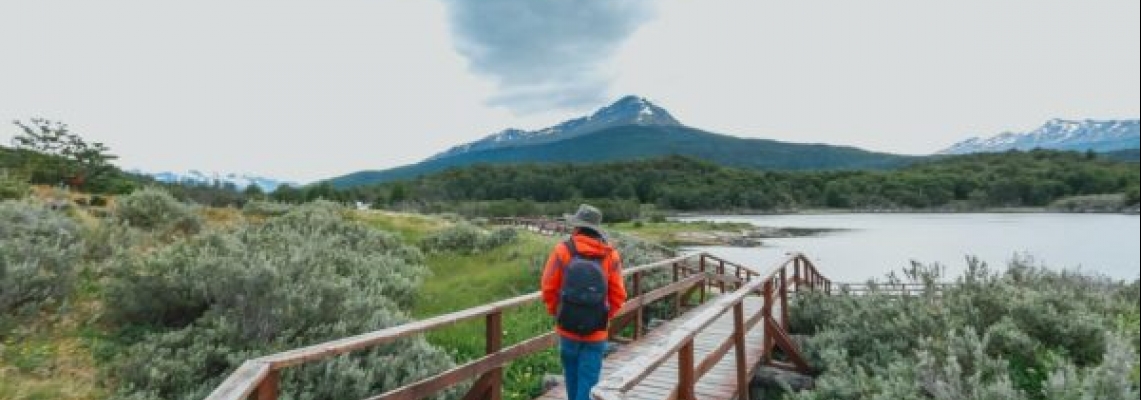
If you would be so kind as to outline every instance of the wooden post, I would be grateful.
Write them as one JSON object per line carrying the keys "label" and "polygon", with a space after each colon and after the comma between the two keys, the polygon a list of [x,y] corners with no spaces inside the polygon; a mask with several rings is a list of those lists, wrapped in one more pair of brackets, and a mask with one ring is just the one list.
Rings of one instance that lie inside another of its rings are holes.
{"label": "wooden post", "polygon": [[801,261],[799,257],[798,257],[793,260],[794,273],[793,271],[793,280],[796,286],[797,293],[799,293],[802,282],[801,279]]}
{"label": "wooden post", "polygon": [[738,392],[737,400],[749,400],[749,383],[747,367],[744,319],[743,301],[735,304],[733,309],[734,325],[734,332],[733,330],[736,364],[736,376]]}
{"label": "wooden post", "polygon": [[788,294],[787,286],[788,282],[786,278],[786,270],[782,268],[779,275],[780,283],[781,286],[779,294],[779,298],[781,310],[781,321],[780,325],[787,330],[789,326]]}
{"label": "wooden post", "polygon": [[[634,320],[634,331],[632,337],[635,341],[641,337],[643,328],[643,307],[639,306],[635,311]],[[641,279],[642,271],[634,272],[633,279],[633,291],[634,295],[629,297],[637,297],[641,295]]]}
{"label": "wooden post", "polygon": [[[725,267],[724,260],[718,260],[719,264],[717,273],[723,277],[725,273]],[[723,294],[725,293],[725,282],[722,280],[718,282],[718,284],[720,293]]]}
{"label": "wooden post", "polygon": [[278,370],[270,370],[266,377],[260,382],[256,390],[256,400],[277,400],[279,393],[279,386],[280,374]]}
{"label": "wooden post", "polygon": [[694,345],[692,337],[681,347],[678,353],[678,400],[696,400],[694,388],[696,383],[694,367]]}
{"label": "wooden post", "polygon": [[[486,354],[491,354],[499,352],[502,348],[502,311],[496,311],[486,315]],[[484,399],[491,400],[501,400],[502,396],[503,368],[499,367],[488,372],[491,376],[487,395]]]}
{"label": "wooden post", "polygon": [[[771,278],[767,278],[766,282],[762,286],[762,294],[763,298],[762,313],[762,322],[772,322],[773,287]],[[771,359],[771,351],[773,347],[775,333],[770,328],[772,324],[766,323],[764,327],[763,343],[761,359],[762,363],[768,363]]]}
{"label": "wooden post", "polygon": [[[706,276],[700,286],[700,302],[704,304],[706,297],[706,286],[708,285],[709,281]],[[699,257],[700,271],[704,278],[706,272],[706,256],[703,254]]]}
{"label": "wooden post", "polygon": [[[679,290],[679,292],[673,294],[673,317],[675,318],[681,314],[681,298],[682,294]],[[679,266],[676,261],[672,266],[672,282],[677,283],[679,280]]]}

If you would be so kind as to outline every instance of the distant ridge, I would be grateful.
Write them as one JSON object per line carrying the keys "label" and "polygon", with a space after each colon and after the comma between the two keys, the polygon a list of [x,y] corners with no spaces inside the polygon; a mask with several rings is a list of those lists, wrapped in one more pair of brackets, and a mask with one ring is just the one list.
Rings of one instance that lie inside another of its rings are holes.
{"label": "distant ridge", "polygon": [[149,176],[160,182],[202,185],[212,185],[216,183],[222,185],[232,184],[237,190],[242,190],[251,185],[255,185],[265,192],[272,192],[282,185],[298,186],[296,183],[270,178],[248,174],[208,172],[193,169],[182,172],[147,172],[136,170],[130,171],[134,173]]}
{"label": "distant ridge", "polygon": [[479,164],[544,163],[587,163],[658,158],[671,155],[683,155],[727,166],[755,169],[778,170],[869,169],[891,168],[909,164],[923,158],[871,152],[853,147],[790,143],[764,139],[749,139],[711,133],[683,126],[656,126],[624,125],[610,128],[565,140],[524,146],[502,147],[479,151],[469,151],[447,157],[430,159],[419,163],[380,171],[361,171],[328,180],[336,187],[348,187],[409,179],[451,168]]}
{"label": "distant ridge", "polygon": [[939,152],[939,154],[961,154],[983,152],[999,152],[1013,149],[1022,150],[1029,150],[1037,148],[1061,150],[1082,151],[1090,150],[1100,152],[1140,148],[1141,144],[1141,134],[1139,134],[1139,120],[1074,120],[1052,119],[1033,131],[1022,133],[1007,132],[987,138],[976,137],[959,142]]}

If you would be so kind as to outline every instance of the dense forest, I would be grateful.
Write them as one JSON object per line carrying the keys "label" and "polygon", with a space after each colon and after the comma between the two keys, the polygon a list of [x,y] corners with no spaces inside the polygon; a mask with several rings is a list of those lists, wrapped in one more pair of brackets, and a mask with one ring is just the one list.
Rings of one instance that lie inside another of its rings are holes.
{"label": "dense forest", "polygon": [[566,202],[582,199],[596,199],[637,204],[652,204],[664,210],[784,210],[810,208],[883,209],[975,209],[993,207],[1041,207],[1064,197],[1099,194],[1124,194],[1123,205],[1138,203],[1139,172],[1137,163],[1106,160],[1093,153],[1083,153],[1037,150],[946,157],[895,170],[881,171],[831,171],[809,172],[754,171],[730,168],[679,156],[651,160],[598,164],[536,164],[505,166],[483,165],[451,170],[409,181],[392,183],[356,190],[357,196],[374,198],[389,205],[409,202],[456,204],[475,202],[515,202],[518,207],[543,208],[534,204]]}

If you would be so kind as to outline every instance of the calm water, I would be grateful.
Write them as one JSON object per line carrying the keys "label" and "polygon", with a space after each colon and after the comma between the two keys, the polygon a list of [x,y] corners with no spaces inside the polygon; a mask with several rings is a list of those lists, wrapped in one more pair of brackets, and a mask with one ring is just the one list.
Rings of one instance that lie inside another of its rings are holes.
{"label": "calm water", "polygon": [[1135,215],[1030,214],[820,214],[814,215],[730,216],[708,216],[685,218],[691,220],[747,222],[762,226],[846,229],[812,237],[766,239],[760,248],[700,247],[710,252],[766,269],[782,259],[787,252],[800,251],[806,253],[824,273],[836,281],[862,281],[868,278],[879,277],[908,265],[911,260],[927,263],[940,262],[953,277],[966,267],[965,256],[974,255],[994,266],[1003,265],[1015,255],[1030,255],[1038,262],[1052,268],[1065,268],[1092,271],[1115,278],[1133,280],[1138,278],[1141,264],[1141,220]]}

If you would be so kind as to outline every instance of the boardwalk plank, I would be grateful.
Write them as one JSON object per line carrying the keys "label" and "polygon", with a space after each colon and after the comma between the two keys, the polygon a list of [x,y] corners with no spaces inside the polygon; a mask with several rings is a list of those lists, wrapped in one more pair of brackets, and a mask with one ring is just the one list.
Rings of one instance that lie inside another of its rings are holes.
{"label": "boardwalk plank", "polygon": [[[733,350],[723,356],[708,372],[696,382],[695,391],[698,397],[704,400],[730,400],[736,396],[736,358]],[[679,325],[690,315],[698,313],[704,308],[700,305],[689,310],[681,316],[665,323],[648,333],[638,341],[623,345],[604,360],[603,375],[620,369],[669,335],[672,329]],[[661,400],[668,396],[677,383],[678,373],[676,358],[672,358],[656,368],[638,385],[629,392],[627,398],[631,400]],[[732,336],[733,322],[732,313],[724,313],[712,324],[697,335],[694,340],[695,359],[699,361],[704,359]],[[763,341],[763,323],[759,323],[746,333],[746,354],[747,364],[753,369],[761,358],[761,349]],[[763,303],[760,297],[749,297],[744,300],[744,312],[746,320],[761,313]],[[561,385],[551,389],[540,398],[544,400],[565,400],[565,390]],[[558,397],[549,397],[553,392],[563,395]]]}

